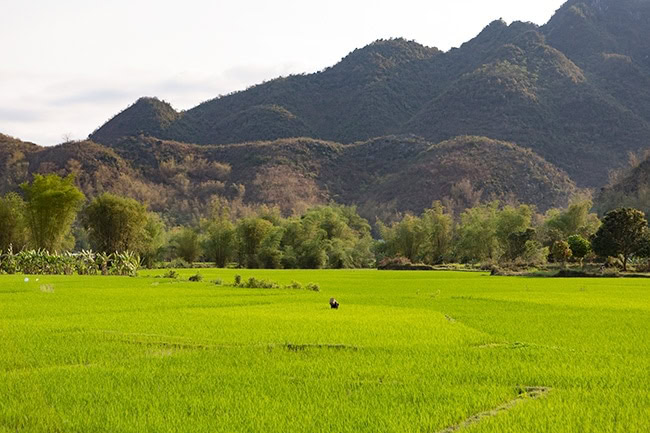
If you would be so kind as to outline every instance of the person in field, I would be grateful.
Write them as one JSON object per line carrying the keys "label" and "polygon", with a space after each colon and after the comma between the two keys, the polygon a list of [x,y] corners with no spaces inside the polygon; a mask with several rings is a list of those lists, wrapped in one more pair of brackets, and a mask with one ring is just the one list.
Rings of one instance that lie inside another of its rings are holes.
{"label": "person in field", "polygon": [[339,307],[339,303],[335,298],[331,298],[329,302],[331,309],[338,309]]}

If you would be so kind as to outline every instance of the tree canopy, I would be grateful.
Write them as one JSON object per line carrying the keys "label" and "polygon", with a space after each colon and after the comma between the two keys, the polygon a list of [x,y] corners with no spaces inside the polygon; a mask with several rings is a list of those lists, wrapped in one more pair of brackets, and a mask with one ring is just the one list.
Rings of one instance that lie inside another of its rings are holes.
{"label": "tree canopy", "polygon": [[645,237],[647,236],[648,226],[646,218],[644,213],[638,210],[630,208],[621,208],[608,212],[605,216],[600,227],[593,238],[592,245],[595,253],[603,257],[614,256],[623,256],[623,271],[627,270],[627,263],[629,258],[643,249]]}
{"label": "tree canopy", "polygon": [[19,195],[14,193],[7,193],[4,197],[0,197],[0,251],[6,251],[10,246],[16,250],[22,249],[27,243],[27,230],[25,218],[25,203]]}
{"label": "tree canopy", "polygon": [[84,210],[82,214],[83,225],[88,230],[89,238],[92,248],[97,251],[109,253],[127,251],[140,251],[143,241],[145,228],[148,222],[148,217],[146,207],[135,200],[104,193],[93,200]]}
{"label": "tree canopy", "polygon": [[[75,176],[71,174],[63,178],[55,174],[42,175],[35,174],[32,183],[23,183],[21,187],[25,195],[26,204],[25,215],[31,241],[34,247],[54,251],[60,250],[66,245],[66,237],[70,232],[71,227],[85,198],[84,194],[74,185]],[[68,242],[74,244],[74,239]]]}

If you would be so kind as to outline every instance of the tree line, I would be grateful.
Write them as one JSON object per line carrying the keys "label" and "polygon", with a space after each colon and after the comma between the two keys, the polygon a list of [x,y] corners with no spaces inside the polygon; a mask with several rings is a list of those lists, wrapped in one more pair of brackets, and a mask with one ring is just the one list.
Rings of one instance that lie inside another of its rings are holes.
{"label": "tree line", "polygon": [[216,198],[212,204],[210,212],[191,226],[168,227],[158,214],[148,211],[146,206],[132,199],[104,193],[88,201],[75,185],[73,176],[44,175],[36,174],[32,182],[21,184],[22,195],[10,193],[0,198],[0,251],[33,249],[52,251],[93,250],[98,253],[133,252],[138,254],[143,265],[151,267],[161,262],[178,261],[181,266],[200,261],[210,262],[221,268],[230,265],[251,268],[361,268],[396,259],[408,262],[435,265],[446,263],[511,263],[532,266],[543,265],[549,260],[563,263],[604,260],[609,257],[620,258],[622,268],[626,270],[630,258],[650,256],[650,244],[646,216],[640,211],[628,207],[611,211],[601,220],[591,210],[592,204],[589,199],[576,200],[564,209],[553,209],[541,215],[529,205],[503,205],[496,201],[478,204],[455,215],[438,201],[419,215],[406,214],[390,225],[376,221],[380,239],[373,239],[370,225],[353,207],[339,205],[317,206],[298,216],[286,217],[276,208],[260,207],[246,215],[235,215],[227,201]]}
{"label": "tree line", "polygon": [[151,267],[162,261],[178,260],[188,265],[200,260],[211,262],[222,267],[232,264],[252,268],[343,268],[370,267],[374,264],[373,242],[369,223],[357,214],[355,208],[336,205],[314,207],[300,216],[286,218],[275,208],[260,207],[255,213],[242,217],[234,217],[226,201],[214,199],[210,213],[192,226],[168,228],[160,216],[147,210],[146,206],[132,199],[104,193],[86,203],[85,197],[74,184],[74,176],[61,177],[55,174],[41,175],[36,173],[32,182],[21,184],[22,195],[10,193],[0,198],[0,251],[31,249],[53,251],[65,251],[90,249],[99,253],[131,251],[139,254],[143,265]]}
{"label": "tree line", "polygon": [[438,202],[419,216],[408,215],[389,226],[379,223],[381,238],[376,249],[378,260],[402,257],[413,263],[419,262],[433,265],[447,263],[483,263],[512,264],[526,266],[539,266],[551,261],[565,264],[570,261],[582,263],[586,260],[592,262],[615,261],[620,259],[620,266],[625,271],[631,258],[650,259],[650,236],[646,216],[643,212],[630,208],[615,209],[607,213],[601,221],[595,213],[590,212],[592,201],[586,198],[574,200],[566,209],[552,209],[543,214],[536,213],[534,208],[528,205],[502,205],[497,201],[477,205],[465,210],[456,218]]}

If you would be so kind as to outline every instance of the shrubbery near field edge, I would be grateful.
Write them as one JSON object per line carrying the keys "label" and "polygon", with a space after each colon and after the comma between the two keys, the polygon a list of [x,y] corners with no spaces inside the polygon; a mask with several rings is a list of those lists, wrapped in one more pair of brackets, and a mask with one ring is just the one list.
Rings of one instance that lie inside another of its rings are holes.
{"label": "shrubbery near field edge", "polygon": [[14,253],[11,247],[5,252],[0,254],[0,273],[13,274],[17,273],[30,274],[72,275],[76,273],[80,275],[109,275],[136,276],[140,265],[140,259],[138,255],[129,251],[108,254],[89,251],[85,250],[79,253],[51,253],[45,250],[24,250],[18,253]]}
{"label": "shrubbery near field edge", "polygon": [[189,277],[189,281],[194,282],[200,282],[203,280],[203,276],[199,273],[197,271],[197,273]]}
{"label": "shrubbery near field edge", "polygon": [[301,290],[305,289],[310,291],[319,292],[321,287],[316,283],[310,282],[305,285],[296,281],[292,281],[290,284],[282,286],[276,282],[270,280],[260,279],[253,277],[249,277],[246,281],[242,281],[241,275],[235,275],[234,280],[233,287],[244,288],[276,289],[294,289]]}

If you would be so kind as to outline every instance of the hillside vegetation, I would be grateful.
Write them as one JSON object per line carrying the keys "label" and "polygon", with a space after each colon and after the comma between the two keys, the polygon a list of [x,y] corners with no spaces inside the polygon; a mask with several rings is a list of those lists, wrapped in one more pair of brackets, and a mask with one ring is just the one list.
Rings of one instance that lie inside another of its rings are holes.
{"label": "hillside vegetation", "polygon": [[532,150],[568,173],[579,186],[600,187],[606,182],[608,171],[625,163],[627,151],[636,151],[647,146],[646,138],[650,133],[650,63],[646,46],[650,36],[650,2],[643,0],[571,0],[559,9],[549,23],[541,27],[530,23],[494,21],[475,38],[458,48],[445,53],[404,39],[380,40],[351,53],[334,66],[317,73],[278,78],[243,91],[207,101],[185,112],[177,113],[167,104],[153,99],[143,99],[109,121],[90,136],[94,141],[111,145],[121,137],[142,134],[163,139],[202,144],[222,144],[305,136],[347,144],[393,134],[416,134],[434,143],[460,136],[475,135],[512,142]]}
{"label": "hillside vegetation", "polygon": [[637,155],[631,155],[630,165],[626,168],[613,173],[612,181],[604,188],[600,191],[596,198],[595,206],[600,214],[604,214],[609,211],[621,207],[631,207],[643,210],[646,214],[650,214],[650,152],[645,152],[640,157]]}
{"label": "hillside vegetation", "polygon": [[78,173],[77,181],[89,198],[105,190],[136,198],[176,220],[196,219],[215,195],[244,204],[277,204],[285,214],[300,213],[311,206],[332,201],[357,205],[361,213],[372,221],[406,211],[420,212],[434,200],[468,201],[458,195],[536,204],[541,211],[568,203],[569,197],[584,187],[598,190],[609,182],[609,172],[625,166],[628,153],[646,150],[650,133],[650,62],[646,47],[650,36],[650,2],[646,0],[570,0],[543,27],[531,23],[494,21],[473,39],[447,53],[403,39],[380,40],[350,53],[335,65],[317,73],[282,77],[204,103],[181,113],[157,98],[142,98],[93,132],[88,140],[47,149],[0,135],[0,166],[5,167],[0,192],[13,191],[34,172]]}
{"label": "hillside vegetation", "polygon": [[164,213],[171,221],[188,222],[206,213],[213,198],[217,196],[236,202],[275,205],[286,215],[299,214],[316,205],[334,202],[358,206],[362,214],[372,222],[377,216],[387,221],[399,212],[409,211],[419,213],[438,199],[458,200],[470,206],[476,203],[467,200],[468,194],[483,200],[497,199],[507,202],[524,202],[532,199],[541,211],[554,207],[563,207],[578,190],[567,174],[530,151],[509,143],[478,137],[461,137],[435,144],[414,136],[389,136],[348,145],[308,138],[294,138],[226,145],[196,145],[142,136],[122,138],[110,147],[89,141],[67,143],[53,147],[40,147],[14,140],[10,146],[0,148],[0,164],[4,163],[6,173],[0,193],[17,191],[19,184],[29,180],[34,173],[75,174],[77,183],[87,197],[92,198],[106,191],[134,198],[149,205],[152,210]]}

